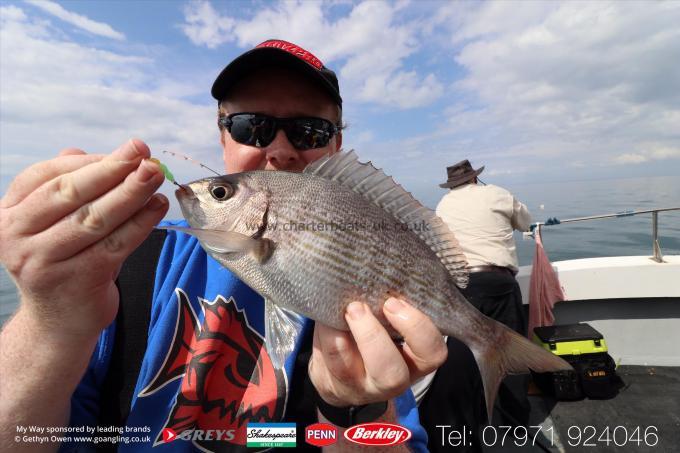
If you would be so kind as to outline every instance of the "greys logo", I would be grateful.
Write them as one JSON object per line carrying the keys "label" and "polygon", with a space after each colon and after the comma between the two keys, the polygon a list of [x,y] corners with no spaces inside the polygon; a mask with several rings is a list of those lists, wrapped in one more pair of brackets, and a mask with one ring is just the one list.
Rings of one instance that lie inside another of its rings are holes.
{"label": "greys logo", "polygon": [[170,442],[177,440],[206,441],[216,440],[217,441],[231,441],[235,439],[235,430],[233,429],[226,430],[212,429],[207,430],[193,429],[183,431],[178,434],[172,429],[168,428],[164,428],[162,434],[164,444]]}

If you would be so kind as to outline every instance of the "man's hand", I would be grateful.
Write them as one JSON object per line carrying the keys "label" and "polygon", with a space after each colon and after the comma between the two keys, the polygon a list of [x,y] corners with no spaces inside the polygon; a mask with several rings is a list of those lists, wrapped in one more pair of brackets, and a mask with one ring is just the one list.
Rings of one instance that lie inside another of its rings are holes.
{"label": "man's hand", "polygon": [[153,194],[163,181],[163,175],[157,165],[145,160],[150,154],[147,146],[139,140],[131,140],[109,155],[89,155],[78,149],[63,150],[57,158],[34,165],[17,176],[0,203],[0,262],[6,267],[18,287],[21,303],[16,315],[8,321],[0,335],[0,451],[53,451],[56,447],[48,443],[39,445],[15,442],[16,426],[62,426],[68,422],[70,399],[87,366],[101,330],[112,322],[118,310],[119,295],[114,282],[123,261],[144,239],[165,214],[168,204],[164,196]]}
{"label": "man's hand", "polygon": [[118,294],[114,282],[122,262],[144,239],[167,211],[168,201],[161,195],[152,196],[164,179],[158,165],[142,160],[149,157],[149,148],[140,140],[129,140],[109,156],[90,155],[75,149],[64,150],[57,158],[34,165],[17,176],[0,203],[0,261],[8,270],[17,285],[22,302],[20,309],[38,325],[42,324],[50,331],[57,330],[64,335],[95,336],[114,319],[118,306]]}
{"label": "man's hand", "polygon": [[312,355],[309,366],[309,375],[320,396],[329,404],[339,407],[367,404],[389,400],[403,393],[413,382],[438,368],[446,359],[448,350],[440,332],[428,317],[403,300],[390,297],[383,306],[383,312],[388,322],[405,339],[402,346],[397,345],[366,304],[354,301],[349,305],[345,317],[352,333],[341,331],[316,323],[315,328]]}

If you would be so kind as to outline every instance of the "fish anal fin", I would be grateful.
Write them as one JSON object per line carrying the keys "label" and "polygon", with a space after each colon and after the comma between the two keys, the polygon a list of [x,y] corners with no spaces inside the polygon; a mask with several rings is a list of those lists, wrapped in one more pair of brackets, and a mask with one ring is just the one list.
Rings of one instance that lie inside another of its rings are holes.
{"label": "fish anal fin", "polygon": [[265,298],[265,348],[275,369],[282,369],[287,359],[295,348],[296,342],[305,325],[305,317],[279,306]]}

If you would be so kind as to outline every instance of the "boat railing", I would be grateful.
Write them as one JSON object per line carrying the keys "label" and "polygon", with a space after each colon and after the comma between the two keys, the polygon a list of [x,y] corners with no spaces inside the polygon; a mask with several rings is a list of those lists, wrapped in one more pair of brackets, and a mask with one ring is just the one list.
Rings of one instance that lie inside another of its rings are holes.
{"label": "boat railing", "polygon": [[609,218],[619,218],[651,213],[652,215],[652,239],[653,255],[651,259],[659,263],[664,262],[658,237],[658,227],[659,223],[658,216],[659,212],[680,210],[680,207],[672,207],[668,208],[657,208],[645,210],[635,210],[623,211],[611,214],[598,215],[565,219],[550,218],[543,222],[537,222],[531,225],[531,232],[527,234],[534,236],[536,230],[540,233],[542,228],[546,226],[553,226],[568,223],[586,221]]}

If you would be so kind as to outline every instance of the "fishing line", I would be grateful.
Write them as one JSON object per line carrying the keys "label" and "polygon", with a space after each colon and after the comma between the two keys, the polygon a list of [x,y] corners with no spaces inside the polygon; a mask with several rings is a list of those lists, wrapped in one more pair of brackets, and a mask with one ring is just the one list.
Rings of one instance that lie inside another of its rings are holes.
{"label": "fishing line", "polygon": [[172,155],[173,157],[185,160],[195,165],[197,165],[210,171],[218,176],[221,176],[221,174],[215,171],[209,167],[198,161],[186,155],[176,152],[164,150],[163,149],[162,153]]}

